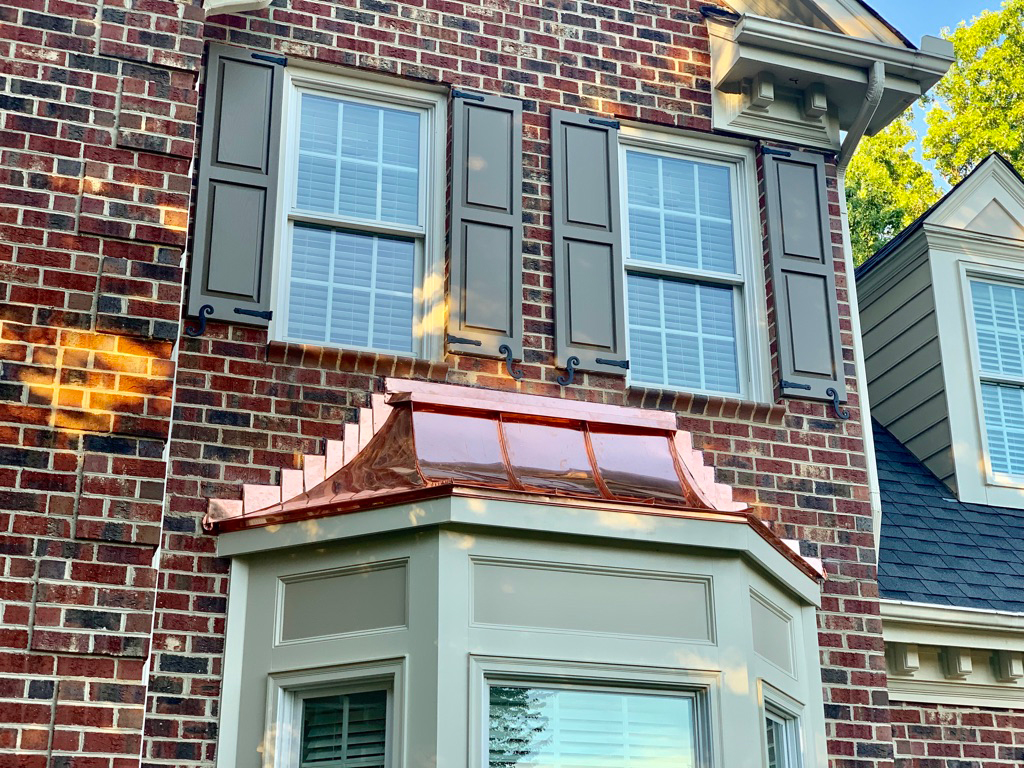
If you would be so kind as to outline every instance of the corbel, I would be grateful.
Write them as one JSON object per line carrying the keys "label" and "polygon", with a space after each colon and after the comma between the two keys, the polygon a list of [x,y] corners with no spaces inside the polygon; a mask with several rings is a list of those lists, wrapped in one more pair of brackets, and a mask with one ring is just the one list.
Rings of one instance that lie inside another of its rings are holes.
{"label": "corbel", "polygon": [[898,675],[912,675],[920,669],[920,661],[917,643],[886,643],[886,654],[890,673]]}
{"label": "corbel", "polygon": [[955,680],[964,680],[973,672],[973,665],[971,649],[951,646],[943,648],[941,653],[943,672],[946,679]]}
{"label": "corbel", "polygon": [[1024,653],[1017,651],[1000,650],[994,652],[993,657],[995,675],[997,680],[1005,683],[1014,682],[1024,678]]}
{"label": "corbel", "polygon": [[828,108],[826,86],[821,82],[810,85],[803,93],[803,106],[804,116],[809,119],[819,119],[826,114]]}

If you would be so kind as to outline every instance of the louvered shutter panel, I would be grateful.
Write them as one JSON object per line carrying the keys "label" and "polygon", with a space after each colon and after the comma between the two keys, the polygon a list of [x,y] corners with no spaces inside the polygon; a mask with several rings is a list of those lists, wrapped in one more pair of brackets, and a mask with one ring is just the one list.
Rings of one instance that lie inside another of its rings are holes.
{"label": "louvered shutter panel", "polygon": [[764,155],[767,208],[782,396],[832,401],[828,389],[835,389],[841,402],[846,400],[844,368],[842,356],[824,159],[820,155],[797,151],[781,152]]}
{"label": "louvered shutter panel", "polygon": [[383,691],[366,692],[306,699],[303,705],[301,768],[384,768],[387,750],[387,694]]}
{"label": "louvered shutter panel", "polygon": [[453,104],[452,201],[450,281],[449,348],[460,353],[501,356],[500,347],[507,344],[516,360],[522,358],[522,104],[518,100],[490,95],[456,92]]}
{"label": "louvered shutter panel", "polygon": [[580,359],[577,369],[622,374],[627,367],[624,316],[622,235],[619,196],[617,122],[559,110],[551,110],[553,240],[556,357],[558,365],[565,367],[572,355]]}
{"label": "louvered shutter panel", "polygon": [[211,45],[208,60],[199,179],[188,310],[190,315],[198,315],[202,305],[211,305],[213,318],[265,326],[269,318],[248,313],[269,313],[270,295],[277,202],[277,180],[281,135],[281,109],[284,81],[283,60],[221,45]]}

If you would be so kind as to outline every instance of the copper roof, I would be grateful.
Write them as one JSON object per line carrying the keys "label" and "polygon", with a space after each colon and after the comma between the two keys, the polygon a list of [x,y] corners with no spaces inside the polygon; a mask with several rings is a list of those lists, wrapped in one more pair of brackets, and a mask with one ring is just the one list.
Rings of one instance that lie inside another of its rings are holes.
{"label": "copper roof", "polygon": [[211,499],[204,525],[209,529],[229,531],[346,513],[464,491],[489,491],[529,501],[563,502],[575,499],[615,506],[646,507],[661,514],[711,514],[737,522],[752,522],[791,557],[792,553],[751,514],[745,504],[733,500],[730,488],[714,481],[714,472],[692,446],[689,433],[676,429],[675,413],[654,411],[389,378],[386,396],[374,396],[371,408],[361,410],[359,425],[346,425],[345,441],[328,443],[327,456],[307,456],[303,471],[284,469],[279,486],[244,486],[242,501]]}

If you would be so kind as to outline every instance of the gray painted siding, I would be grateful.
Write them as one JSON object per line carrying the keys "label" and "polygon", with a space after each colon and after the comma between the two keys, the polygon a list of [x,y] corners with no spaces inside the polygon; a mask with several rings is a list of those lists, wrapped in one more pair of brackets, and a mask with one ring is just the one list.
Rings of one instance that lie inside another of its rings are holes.
{"label": "gray painted siding", "polygon": [[952,489],[955,483],[947,401],[945,396],[931,275],[927,254],[922,254],[894,274],[892,270],[877,269],[869,273],[858,285],[861,301],[861,318],[872,415]]}

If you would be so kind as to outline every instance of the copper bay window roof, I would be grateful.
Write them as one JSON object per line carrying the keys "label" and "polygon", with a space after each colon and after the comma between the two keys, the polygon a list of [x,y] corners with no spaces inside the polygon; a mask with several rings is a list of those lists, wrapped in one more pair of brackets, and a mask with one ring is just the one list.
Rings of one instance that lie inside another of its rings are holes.
{"label": "copper bay window roof", "polygon": [[637,511],[669,515],[710,515],[755,524],[760,533],[794,556],[741,502],[733,501],[730,487],[714,481],[714,471],[692,445],[689,433],[677,429],[673,413],[388,378],[385,395],[373,395],[371,408],[361,409],[358,424],[345,424],[344,441],[328,441],[325,456],[307,456],[302,470],[284,469],[278,486],[244,485],[242,500],[210,499],[204,527],[223,532],[347,513],[468,491],[543,504],[585,500],[613,507],[631,507],[624,514]]}

